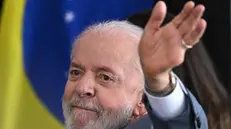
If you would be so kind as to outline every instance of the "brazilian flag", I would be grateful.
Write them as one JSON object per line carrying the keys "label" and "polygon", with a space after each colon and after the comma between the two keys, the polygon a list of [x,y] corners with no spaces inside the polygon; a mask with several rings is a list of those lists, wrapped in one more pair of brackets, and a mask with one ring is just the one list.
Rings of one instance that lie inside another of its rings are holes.
{"label": "brazilian flag", "polygon": [[64,122],[62,114],[61,101],[66,80],[66,74],[68,70],[71,44],[77,35],[87,26],[96,22],[117,19],[124,19],[133,14],[148,9],[152,8],[154,0],[4,0],[0,20],[0,129],[64,129],[63,122]]}

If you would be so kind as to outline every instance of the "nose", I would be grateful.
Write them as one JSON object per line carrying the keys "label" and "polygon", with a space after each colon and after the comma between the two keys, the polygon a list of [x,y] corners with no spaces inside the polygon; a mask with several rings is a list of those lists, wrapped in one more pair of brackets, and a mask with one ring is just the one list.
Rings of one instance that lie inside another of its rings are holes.
{"label": "nose", "polygon": [[95,86],[94,88],[95,83],[93,78],[88,76],[88,77],[86,76],[84,77],[82,77],[79,81],[76,86],[76,92],[79,96],[79,97],[83,98],[87,98],[94,97],[95,95]]}

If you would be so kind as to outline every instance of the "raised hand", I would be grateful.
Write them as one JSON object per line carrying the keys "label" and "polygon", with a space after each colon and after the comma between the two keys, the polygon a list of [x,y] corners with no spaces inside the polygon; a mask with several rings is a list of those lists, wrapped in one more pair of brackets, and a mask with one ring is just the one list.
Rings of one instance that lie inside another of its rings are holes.
{"label": "raised hand", "polygon": [[165,17],[167,9],[165,4],[163,1],[159,1],[153,9],[151,16],[146,26],[142,37],[140,42],[139,51],[142,67],[147,79],[153,81],[160,79],[162,79],[163,85],[167,86],[163,83],[169,83],[169,71],[173,68],[183,63],[186,50],[190,48],[196,44],[204,33],[206,26],[206,21],[202,18],[205,8],[203,5],[199,5],[195,6],[193,2],[187,2],[181,12],[169,23],[163,27],[160,27]]}

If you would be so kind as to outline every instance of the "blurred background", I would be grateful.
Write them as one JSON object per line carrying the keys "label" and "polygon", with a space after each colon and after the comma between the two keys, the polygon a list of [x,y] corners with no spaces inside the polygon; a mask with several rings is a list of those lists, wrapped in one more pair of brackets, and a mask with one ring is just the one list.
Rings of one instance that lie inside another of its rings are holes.
{"label": "blurred background", "polygon": [[[126,19],[130,16],[146,10],[150,10],[157,1],[149,0],[1,0],[0,3],[0,129],[64,129],[61,102],[63,92],[67,76],[71,46],[74,39],[84,28],[91,24],[107,20],[119,19],[121,20]],[[230,24],[230,0],[193,0],[198,4],[205,4],[206,10],[204,17],[208,23],[207,29],[203,38],[204,44],[211,57],[217,71],[218,76],[228,92],[231,92],[231,67]],[[165,0],[168,7],[168,12],[176,14],[180,11],[187,0]]]}

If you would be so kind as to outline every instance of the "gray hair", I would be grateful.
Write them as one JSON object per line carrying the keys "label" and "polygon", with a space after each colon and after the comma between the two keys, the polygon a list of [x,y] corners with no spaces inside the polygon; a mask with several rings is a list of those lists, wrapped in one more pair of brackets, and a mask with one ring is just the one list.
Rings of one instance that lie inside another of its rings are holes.
{"label": "gray hair", "polygon": [[[110,33],[112,30],[114,34],[115,33],[117,32],[120,33],[122,31],[126,33],[130,36],[134,38],[138,41],[140,40],[143,33],[143,28],[140,27],[133,24],[129,22],[124,20],[122,21],[116,20],[112,20],[114,21],[107,21],[94,24],[89,26],[81,33],[79,35],[76,39],[73,44],[72,49],[73,51],[73,48],[80,38],[87,34],[91,32],[98,32],[96,33],[101,34],[106,31],[108,33]],[[115,29],[119,30],[121,31],[114,31]]]}
{"label": "gray hair", "polygon": [[127,21],[118,21],[114,20],[116,21],[108,21],[95,24],[92,25],[88,27],[79,35],[78,39],[84,35],[92,31],[98,32],[99,33],[103,31],[101,30],[106,30],[108,32],[113,31],[115,29],[119,29],[124,32],[125,32],[129,35],[139,40],[140,40],[141,36],[142,36],[143,30],[141,27],[134,25]]}

